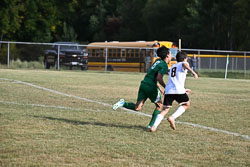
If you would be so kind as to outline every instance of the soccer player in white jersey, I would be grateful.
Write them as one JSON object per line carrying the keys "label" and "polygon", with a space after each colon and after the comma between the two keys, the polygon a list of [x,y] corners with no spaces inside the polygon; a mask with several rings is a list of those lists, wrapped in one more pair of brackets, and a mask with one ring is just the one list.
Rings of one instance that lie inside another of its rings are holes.
{"label": "soccer player in white jersey", "polygon": [[163,106],[163,109],[160,114],[158,114],[154,124],[151,128],[150,130],[151,132],[155,132],[158,126],[161,122],[172,106],[173,101],[176,100],[179,104],[179,106],[177,110],[169,117],[168,118],[170,125],[174,130],[176,129],[175,124],[175,119],[179,117],[181,115],[190,107],[190,102],[189,98],[187,94],[191,92],[191,90],[184,87],[186,78],[187,70],[189,70],[193,75],[196,80],[199,76],[191,69],[187,61],[187,54],[184,52],[178,52],[176,56],[177,64],[173,65],[170,70],[169,75],[168,82],[165,88],[165,94]]}

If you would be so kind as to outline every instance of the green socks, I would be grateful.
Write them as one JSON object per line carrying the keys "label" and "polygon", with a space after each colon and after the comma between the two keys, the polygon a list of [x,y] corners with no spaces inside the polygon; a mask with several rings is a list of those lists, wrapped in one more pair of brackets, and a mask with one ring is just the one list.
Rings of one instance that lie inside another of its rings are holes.
{"label": "green socks", "polygon": [[135,104],[130,102],[125,102],[123,106],[123,107],[128,109],[135,110]]}
{"label": "green socks", "polygon": [[[155,121],[158,114],[160,114],[161,111],[155,109],[152,115],[151,122],[150,120],[149,126],[152,127]],[[125,102],[123,106],[123,107],[128,109],[135,110],[135,103],[127,102]]]}
{"label": "green socks", "polygon": [[161,111],[155,109],[152,115],[151,121],[150,122],[148,126],[152,127],[153,126],[155,121],[158,114],[160,114]]}

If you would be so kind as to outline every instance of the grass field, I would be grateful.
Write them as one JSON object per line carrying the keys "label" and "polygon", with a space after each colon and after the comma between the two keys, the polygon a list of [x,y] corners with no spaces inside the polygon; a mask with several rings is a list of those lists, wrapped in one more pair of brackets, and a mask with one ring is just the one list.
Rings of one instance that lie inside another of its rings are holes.
{"label": "grass field", "polygon": [[[147,101],[142,112],[134,112],[121,109],[113,112],[111,105],[122,97],[127,101],[136,101],[138,87],[145,74],[134,73],[109,73],[89,71],[58,71],[36,70],[12,70],[0,69],[0,166],[217,166],[250,166],[250,80],[229,80],[208,78],[202,77],[196,80],[188,76],[185,87],[192,89],[191,100],[191,108],[178,119],[177,127],[175,131],[170,128],[167,121],[163,121],[155,134],[147,131],[146,127],[150,120],[154,105]],[[169,114],[173,113],[177,106],[176,102]],[[167,82],[167,76],[163,79]]]}

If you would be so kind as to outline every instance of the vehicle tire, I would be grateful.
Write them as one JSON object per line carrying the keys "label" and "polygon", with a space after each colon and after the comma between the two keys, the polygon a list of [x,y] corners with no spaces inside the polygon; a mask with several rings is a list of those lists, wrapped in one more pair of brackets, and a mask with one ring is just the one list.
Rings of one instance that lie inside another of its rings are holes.
{"label": "vehicle tire", "polygon": [[56,59],[55,64],[56,65],[54,65],[56,70],[58,70],[58,64]]}
{"label": "vehicle tire", "polygon": [[45,58],[44,63],[44,69],[50,69],[50,65]]}
{"label": "vehicle tire", "polygon": [[113,71],[113,68],[110,64],[107,68],[107,71]]}
{"label": "vehicle tire", "polygon": [[87,66],[83,66],[82,65],[81,70],[88,70],[88,67]]}

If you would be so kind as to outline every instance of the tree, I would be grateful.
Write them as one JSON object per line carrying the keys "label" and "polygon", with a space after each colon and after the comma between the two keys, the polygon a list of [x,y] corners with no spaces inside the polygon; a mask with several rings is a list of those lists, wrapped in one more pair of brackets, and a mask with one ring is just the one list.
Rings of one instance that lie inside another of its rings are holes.
{"label": "tree", "polygon": [[114,0],[79,0],[75,3],[74,7],[75,11],[75,16],[73,20],[73,26],[75,30],[78,35],[78,39],[82,41],[103,41],[108,40],[114,38],[111,36],[116,36],[117,32],[113,32],[111,25],[116,25],[117,23],[117,14],[116,9],[118,1]]}
{"label": "tree", "polygon": [[5,40],[15,40],[15,38],[13,39],[13,36],[19,29],[21,25],[20,24],[22,17],[18,15],[20,11],[23,10],[23,5],[20,4],[20,0],[11,0],[13,1],[5,0],[1,0],[0,3],[0,40],[7,39]]}
{"label": "tree", "polygon": [[54,3],[54,1],[50,1],[46,2],[47,1],[40,1],[26,0],[21,4],[25,7],[24,8],[20,14],[21,19],[22,17],[21,25],[20,29],[17,34],[18,38],[16,39],[24,41],[43,42],[47,42],[52,40],[52,38],[51,33],[55,30],[54,28],[56,21],[56,11]]}
{"label": "tree", "polygon": [[160,0],[156,1],[152,0],[148,0],[148,2],[143,10],[143,17],[146,24],[146,26],[148,30],[148,39],[151,40],[168,40],[177,42],[179,38],[183,38],[184,37],[187,26],[186,22],[183,19],[187,13],[186,3],[187,5],[188,1],[186,0]]}
{"label": "tree", "polygon": [[214,49],[245,50],[250,50],[250,0],[226,0],[222,1],[216,0],[146,0],[127,0],[125,1],[119,0],[20,0],[0,0],[0,40],[10,40],[40,42],[52,42],[62,40],[79,41],[87,43],[94,41],[106,41],[117,40],[121,41],[154,40],[167,40],[177,42],[179,38],[182,39],[182,46],[186,48]]}
{"label": "tree", "polygon": [[232,22],[234,31],[234,35],[232,40],[234,41],[234,45],[235,45],[234,49],[237,50],[250,50],[250,9],[250,1],[248,0],[237,0],[234,2],[235,14],[233,17],[233,21]]}
{"label": "tree", "polygon": [[117,7],[118,17],[120,21],[120,28],[119,32],[120,34],[119,36],[120,40],[127,41],[147,40],[147,27],[145,27],[145,21],[143,17],[144,13],[143,14],[143,9],[145,5],[146,4],[144,0],[130,0],[124,1],[120,0]]}
{"label": "tree", "polygon": [[73,27],[69,26],[67,26],[67,25],[64,21],[63,28],[63,34],[61,38],[61,41],[75,41],[76,43],[77,39],[77,35],[74,30]]}

